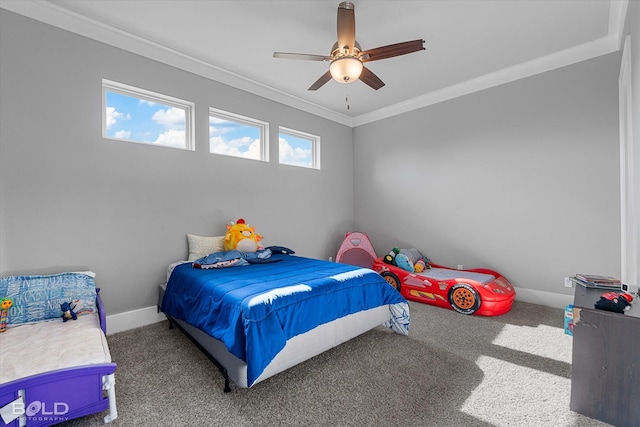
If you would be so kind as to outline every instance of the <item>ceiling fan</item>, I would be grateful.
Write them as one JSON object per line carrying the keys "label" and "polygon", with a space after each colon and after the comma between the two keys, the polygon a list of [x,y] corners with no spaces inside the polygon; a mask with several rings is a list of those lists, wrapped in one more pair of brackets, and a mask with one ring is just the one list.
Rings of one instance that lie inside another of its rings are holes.
{"label": "ceiling fan", "polygon": [[424,45],[425,41],[421,39],[383,46],[363,51],[355,38],[355,5],[350,2],[341,2],[338,7],[337,16],[337,42],[333,45],[330,56],[307,54],[274,52],[273,57],[278,58],[318,61],[330,61],[329,70],[310,86],[308,90],[317,90],[325,84],[332,78],[341,83],[349,83],[360,80],[377,91],[386,84],[377,76],[362,64],[364,63],[407,54],[425,49]]}

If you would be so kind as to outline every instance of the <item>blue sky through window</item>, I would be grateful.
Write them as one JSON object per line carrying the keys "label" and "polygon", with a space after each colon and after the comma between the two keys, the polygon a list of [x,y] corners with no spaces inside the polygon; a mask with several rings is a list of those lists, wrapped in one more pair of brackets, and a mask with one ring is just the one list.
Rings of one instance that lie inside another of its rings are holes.
{"label": "blue sky through window", "polygon": [[261,134],[262,128],[259,126],[253,126],[245,123],[227,120],[213,116],[209,116],[210,153],[214,153],[240,157],[259,160],[261,159]]}
{"label": "blue sky through window", "polygon": [[298,137],[290,134],[280,133],[279,138],[279,163],[284,164],[307,167],[310,168],[313,166],[312,161],[312,141],[307,138]]}
{"label": "blue sky through window", "polygon": [[[186,129],[187,119],[191,120],[193,106],[183,105],[181,100],[165,100],[163,96],[151,93],[138,95],[137,88],[124,87],[122,92],[117,88],[110,92],[108,85],[121,85],[114,82],[108,82],[104,94],[105,106],[104,137],[171,147],[193,149],[192,142],[187,141],[187,133]],[[228,113],[211,108],[209,119],[209,144],[211,153],[268,161],[268,124],[257,120],[243,117]],[[297,131],[281,128],[278,141],[278,155],[279,163],[310,168],[316,167],[313,156],[317,154],[316,145],[320,143],[315,138]]]}
{"label": "blue sky through window", "polygon": [[187,147],[185,130],[186,112],[187,110],[118,93],[106,91],[105,95],[106,103],[106,137],[183,148]]}

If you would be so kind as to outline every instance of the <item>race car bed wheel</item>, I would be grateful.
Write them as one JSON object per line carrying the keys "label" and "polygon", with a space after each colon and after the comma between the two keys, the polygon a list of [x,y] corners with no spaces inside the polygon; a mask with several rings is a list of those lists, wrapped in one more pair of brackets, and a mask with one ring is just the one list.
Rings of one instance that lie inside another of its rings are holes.
{"label": "race car bed wheel", "polygon": [[401,283],[399,278],[394,273],[390,272],[386,271],[388,272],[382,272],[381,275],[387,282],[399,292],[400,292],[401,287]]}
{"label": "race car bed wheel", "polygon": [[457,283],[449,290],[449,301],[452,308],[459,313],[470,315],[474,313],[480,306],[480,299],[477,293],[470,285],[463,283]]}

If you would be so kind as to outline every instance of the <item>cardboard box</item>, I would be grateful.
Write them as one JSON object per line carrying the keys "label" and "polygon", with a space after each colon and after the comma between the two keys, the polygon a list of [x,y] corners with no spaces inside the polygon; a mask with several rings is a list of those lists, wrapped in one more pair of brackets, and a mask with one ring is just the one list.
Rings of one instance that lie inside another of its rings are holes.
{"label": "cardboard box", "polygon": [[574,318],[574,312],[573,314],[574,307],[572,304],[565,306],[564,315],[564,330],[565,334],[572,336],[573,336]]}

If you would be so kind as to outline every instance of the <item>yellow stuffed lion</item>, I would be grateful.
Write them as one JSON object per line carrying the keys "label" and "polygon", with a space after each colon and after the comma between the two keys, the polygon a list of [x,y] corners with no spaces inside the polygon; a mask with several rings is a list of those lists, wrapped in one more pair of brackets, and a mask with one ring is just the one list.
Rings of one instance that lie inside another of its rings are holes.
{"label": "yellow stuffed lion", "polygon": [[255,227],[247,225],[244,219],[240,218],[234,223],[227,225],[227,231],[225,235],[223,246],[225,251],[236,250],[243,252],[256,252],[259,248],[259,243],[262,239],[261,235],[255,232]]}

